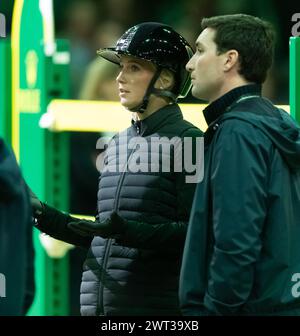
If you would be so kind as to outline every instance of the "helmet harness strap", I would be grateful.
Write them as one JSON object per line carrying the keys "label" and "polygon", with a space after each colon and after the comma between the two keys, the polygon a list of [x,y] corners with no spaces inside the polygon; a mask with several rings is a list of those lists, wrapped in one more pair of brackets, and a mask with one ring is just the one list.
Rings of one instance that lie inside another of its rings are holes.
{"label": "helmet harness strap", "polygon": [[158,67],[154,75],[149,84],[145,94],[141,103],[138,105],[134,107],[129,109],[130,111],[135,112],[144,113],[147,108],[151,94],[154,94],[158,96],[166,97],[170,98],[173,102],[176,102],[177,98],[177,96],[173,93],[172,92],[167,90],[157,89],[154,86],[162,71],[162,67]]}

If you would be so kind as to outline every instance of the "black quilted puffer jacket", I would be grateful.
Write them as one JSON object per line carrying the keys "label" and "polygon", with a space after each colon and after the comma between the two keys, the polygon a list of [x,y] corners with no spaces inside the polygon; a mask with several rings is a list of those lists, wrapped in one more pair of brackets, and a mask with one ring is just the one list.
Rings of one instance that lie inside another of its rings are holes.
{"label": "black quilted puffer jacket", "polygon": [[[186,172],[174,172],[174,148],[169,152],[157,149],[162,147],[153,145],[149,153],[150,144],[165,136],[165,139],[190,137],[194,139],[202,137],[202,132],[192,124],[184,120],[178,104],[166,106],[142,121],[132,123],[131,127],[115,136],[113,145],[108,146],[104,162],[106,166],[99,178],[98,205],[98,216],[100,220],[108,218],[114,210],[124,219],[128,221],[125,232],[116,239],[105,239],[97,236],[91,240],[77,236],[67,228],[67,222],[71,220],[70,216],[54,228],[54,219],[50,230],[45,220],[40,222],[40,229],[57,238],[80,246],[90,246],[84,266],[81,289],[81,315],[179,315],[178,293],[179,272],[189,216],[196,183],[186,183]],[[162,165],[169,158],[172,166],[169,172],[162,171]],[[157,169],[146,169],[155,158],[159,157]],[[143,137],[149,145],[148,149],[139,143],[139,137]],[[193,148],[183,149],[191,151],[195,160],[197,148],[194,143]],[[118,168],[125,164],[126,169],[113,169],[117,160]],[[139,167],[140,171],[134,172],[134,167]],[[186,154],[183,150],[182,157]]]}

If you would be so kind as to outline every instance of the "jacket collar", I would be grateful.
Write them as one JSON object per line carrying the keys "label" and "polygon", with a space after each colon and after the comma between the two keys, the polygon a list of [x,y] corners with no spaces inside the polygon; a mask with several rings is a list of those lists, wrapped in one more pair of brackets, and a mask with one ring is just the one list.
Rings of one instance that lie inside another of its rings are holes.
{"label": "jacket collar", "polygon": [[241,98],[253,96],[261,96],[262,86],[257,84],[251,84],[242,86],[233,89],[210,104],[203,110],[204,116],[208,126],[212,123],[231,108],[233,104],[240,100]]}
{"label": "jacket collar", "polygon": [[137,134],[144,136],[152,134],[161,128],[166,124],[171,124],[179,120],[183,120],[183,116],[178,104],[170,104],[158,110],[145,119],[136,121],[134,120],[131,121],[133,130]]}

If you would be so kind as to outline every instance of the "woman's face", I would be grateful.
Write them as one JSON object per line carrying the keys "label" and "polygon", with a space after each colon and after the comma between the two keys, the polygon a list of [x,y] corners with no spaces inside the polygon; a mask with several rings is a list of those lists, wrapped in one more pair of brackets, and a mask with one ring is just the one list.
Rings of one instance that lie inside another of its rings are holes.
{"label": "woman's face", "polygon": [[123,106],[129,109],[134,107],[140,104],[145,94],[150,82],[154,75],[156,70],[154,64],[148,61],[124,55],[125,56],[121,56],[120,67],[120,71],[116,79],[118,85],[120,101]]}

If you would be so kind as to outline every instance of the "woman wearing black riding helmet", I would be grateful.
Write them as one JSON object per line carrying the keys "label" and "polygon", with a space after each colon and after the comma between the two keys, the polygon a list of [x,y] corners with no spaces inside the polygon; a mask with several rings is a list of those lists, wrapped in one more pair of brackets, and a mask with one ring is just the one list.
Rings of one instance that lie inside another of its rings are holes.
{"label": "woman wearing black riding helmet", "polygon": [[[202,133],[197,127],[184,120],[179,107],[176,103],[177,97],[184,97],[190,89],[190,78],[185,69],[185,65],[192,55],[192,49],[182,36],[168,26],[158,23],[143,23],[129,29],[118,41],[115,48],[102,49],[98,52],[100,56],[121,66],[117,79],[121,104],[135,114],[131,126],[124,131],[115,135],[109,144],[105,155],[103,169],[99,178],[98,204],[98,214],[95,221],[78,220],[40,202],[33,197],[32,202],[36,211],[37,227],[55,238],[77,245],[90,248],[84,265],[81,289],[81,315],[179,315],[178,298],[178,283],[181,258],[195,186],[195,183],[188,183],[188,176],[184,162],[180,161],[182,169],[175,169],[174,158],[186,158],[186,152],[199,161],[199,147],[195,146]],[[169,152],[161,151],[159,146],[145,151],[144,144],[149,145],[162,139],[166,142],[190,137],[194,146],[183,148],[182,156],[173,148],[183,147],[169,146]],[[127,149],[125,159],[122,150]],[[154,164],[153,157],[160,159]],[[121,162],[121,169],[116,169]],[[166,170],[166,162],[170,163]]]}
{"label": "woman wearing black riding helmet", "polygon": [[[178,97],[182,98],[186,96],[191,86],[189,75],[186,71],[185,66],[186,62],[193,56],[193,50],[186,40],[171,28],[159,23],[144,23],[130,28],[117,42],[116,47],[112,48],[101,49],[97,52],[100,56],[116,64],[121,65],[123,59],[127,59],[152,62],[153,71],[151,80],[148,84],[147,89],[140,103],[127,109],[135,112],[142,113],[146,111],[152,94],[158,97],[164,97],[176,103]],[[172,82],[173,85],[164,86],[163,79]],[[172,79],[165,79],[171,75]],[[120,84],[119,76],[117,80]]]}

